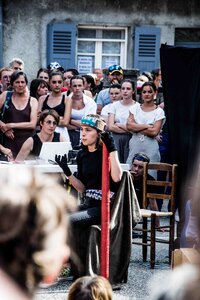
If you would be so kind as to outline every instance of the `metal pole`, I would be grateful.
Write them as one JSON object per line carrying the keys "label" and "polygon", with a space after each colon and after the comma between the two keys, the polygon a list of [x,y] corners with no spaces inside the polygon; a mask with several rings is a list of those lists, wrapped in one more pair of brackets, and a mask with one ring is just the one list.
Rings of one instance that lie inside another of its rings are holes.
{"label": "metal pole", "polygon": [[109,277],[109,260],[110,240],[109,228],[110,222],[110,196],[109,198],[110,180],[109,172],[110,166],[110,161],[109,154],[105,145],[103,143],[102,162],[102,194],[101,215],[101,252],[100,263],[101,261],[100,270],[101,276],[103,276],[108,279]]}

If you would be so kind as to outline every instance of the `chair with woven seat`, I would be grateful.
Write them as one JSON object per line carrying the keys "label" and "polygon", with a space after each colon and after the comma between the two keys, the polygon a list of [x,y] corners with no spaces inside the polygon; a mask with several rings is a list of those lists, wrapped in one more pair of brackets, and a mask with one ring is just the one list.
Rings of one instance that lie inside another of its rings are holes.
{"label": "chair with woven seat", "polygon": [[[143,261],[147,261],[147,247],[150,247],[150,262],[151,268],[155,268],[155,258],[156,242],[164,243],[169,245],[169,263],[171,263],[171,256],[174,240],[175,211],[175,193],[176,189],[177,169],[177,164],[157,163],[148,163],[144,162],[143,187],[143,204],[141,211],[142,219],[142,223],[141,227],[134,228],[134,232],[142,232],[141,236],[142,242],[135,240],[131,243],[138,245],[142,245]],[[149,201],[149,199],[163,199],[164,201],[169,200],[168,211],[155,211],[147,209]],[[150,170],[158,171],[163,173],[165,180],[147,180],[147,175]],[[167,239],[161,239],[156,237],[156,229],[168,229],[169,231]],[[169,224],[156,228],[156,218],[160,219],[164,217],[169,219]],[[148,226],[148,220],[150,220],[150,226]],[[150,188],[148,188],[153,186],[154,191]]]}

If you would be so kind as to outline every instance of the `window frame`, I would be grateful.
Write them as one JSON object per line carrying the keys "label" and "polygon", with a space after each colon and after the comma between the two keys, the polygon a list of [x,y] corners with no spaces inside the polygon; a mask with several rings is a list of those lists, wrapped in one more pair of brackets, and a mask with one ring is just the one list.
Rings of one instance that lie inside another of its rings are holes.
{"label": "window frame", "polygon": [[[94,58],[94,68],[100,67],[105,68],[102,66],[103,56],[111,56],[116,57],[117,55],[120,59],[119,58],[119,63],[122,68],[126,68],[127,62],[128,37],[128,27],[122,26],[100,26],[83,25],[79,25],[78,24],[77,29],[85,29],[102,30],[100,31],[107,30],[111,31],[118,30],[124,30],[124,38],[118,39],[96,38],[98,37],[92,38],[79,38],[77,33],[77,51],[76,56],[77,64],[78,66],[78,56],[93,56]],[[108,55],[102,53],[102,48],[103,42],[112,42],[121,43],[120,46],[120,54],[109,53]],[[93,53],[84,53],[78,52],[78,42],[80,41],[91,41],[95,42],[95,52]]]}

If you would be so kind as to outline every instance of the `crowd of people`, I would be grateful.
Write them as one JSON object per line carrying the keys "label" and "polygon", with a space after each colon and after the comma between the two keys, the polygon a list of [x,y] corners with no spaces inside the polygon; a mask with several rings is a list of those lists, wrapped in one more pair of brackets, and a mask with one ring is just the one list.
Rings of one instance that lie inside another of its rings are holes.
{"label": "crowd of people", "polygon": [[[160,161],[159,145],[162,144],[162,128],[165,122],[165,115],[163,109],[163,99],[158,95],[162,94],[162,80],[160,70],[153,70],[151,74],[144,74],[138,78],[138,83],[128,79],[124,79],[124,70],[118,65],[112,65],[107,70],[107,74],[103,74],[103,70],[99,68],[94,69],[93,73],[80,75],[76,68],[64,69],[58,62],[52,62],[45,68],[40,68],[37,73],[35,78],[28,84],[27,74],[24,71],[24,64],[22,60],[18,58],[13,58],[8,66],[1,68],[0,73],[0,108],[1,112],[0,127],[0,131],[1,159],[16,160],[28,157],[20,154],[24,151],[24,143],[42,130],[40,115],[44,110],[55,110],[59,116],[59,122],[56,124],[48,122],[49,129],[61,134],[61,140],[70,141],[73,149],[77,149],[80,145],[81,136],[80,125],[82,117],[91,114],[100,114],[105,120],[107,125],[106,130],[112,132],[116,145],[119,157],[120,163],[130,163],[134,154],[141,151],[150,156],[151,161]],[[109,87],[103,85],[106,78]],[[38,135],[41,143],[47,140],[42,140]],[[141,80],[144,80],[141,86]]]}
{"label": "crowd of people", "polygon": [[[5,178],[1,178],[1,201],[0,212],[1,216],[0,237],[1,248],[0,271],[5,281],[9,283],[19,299],[29,299],[41,281],[45,282],[54,281],[58,275],[64,262],[70,259],[71,267],[73,272],[74,265],[67,242],[72,236],[71,245],[72,252],[82,250],[82,258],[86,256],[82,248],[86,245],[81,245],[80,236],[75,233],[77,228],[87,230],[90,226],[101,222],[101,209],[102,189],[101,185],[102,171],[102,150],[104,144],[110,156],[110,192],[109,199],[111,209],[122,175],[122,169],[120,163],[128,163],[139,202],[141,207],[143,162],[152,162],[167,161],[167,138],[163,139],[163,129],[165,125],[165,116],[162,89],[162,79],[160,69],[153,70],[152,73],[143,73],[138,78],[138,83],[128,79],[124,79],[124,70],[118,65],[112,65],[107,70],[107,80],[110,86],[104,88],[103,73],[101,69],[97,68],[90,74],[80,75],[77,69],[64,69],[58,62],[53,62],[46,68],[40,68],[36,76],[29,85],[23,62],[20,58],[13,58],[8,67],[3,67],[0,71],[0,107],[1,111],[0,128],[0,144],[1,160],[19,162],[31,157],[38,157],[43,142],[59,142],[70,141],[73,149],[79,149],[77,156],[77,173],[73,175],[69,167],[67,156],[56,156],[55,161],[61,168],[73,187],[82,195],[81,202],[76,211],[66,218],[66,213],[73,209],[73,205],[66,205],[66,193],[54,180],[46,178],[44,180],[24,168],[23,172],[27,172],[25,182],[20,181],[20,177],[14,180],[12,171],[4,174]],[[69,293],[69,299],[100,299],[112,299],[112,291],[108,281],[100,277],[82,277],[73,284]],[[5,215],[5,210],[10,217],[18,217],[17,226],[13,227]],[[156,201],[150,201],[150,207],[155,210],[159,209]],[[66,230],[68,217],[71,227],[70,234]],[[25,244],[30,250],[26,253]],[[165,138],[168,132],[165,127]],[[17,193],[10,193],[11,189]],[[23,263],[23,270],[19,267]]]}

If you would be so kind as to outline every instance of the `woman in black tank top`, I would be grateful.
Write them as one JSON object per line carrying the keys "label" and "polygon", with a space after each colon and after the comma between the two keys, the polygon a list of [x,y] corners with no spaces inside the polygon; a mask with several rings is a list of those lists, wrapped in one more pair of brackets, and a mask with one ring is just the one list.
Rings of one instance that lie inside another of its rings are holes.
{"label": "woman in black tank top", "polygon": [[57,112],[60,117],[59,126],[66,127],[69,123],[71,115],[71,112],[72,100],[63,95],[61,91],[63,86],[63,74],[59,72],[52,72],[50,75],[50,83],[51,93],[47,96],[45,95],[39,98],[38,109],[38,113],[40,114],[42,110],[49,109],[53,109]]}
{"label": "woman in black tank top", "polygon": [[55,129],[59,122],[59,116],[55,110],[51,109],[49,110],[44,110],[41,114],[39,119],[39,123],[41,128],[40,132],[35,134],[34,136],[27,139],[22,146],[22,147],[16,158],[16,161],[21,161],[25,160],[28,156],[33,159],[35,159],[35,157],[39,156],[40,152],[43,142],[64,142],[66,141],[63,136],[59,133],[55,132]]}

